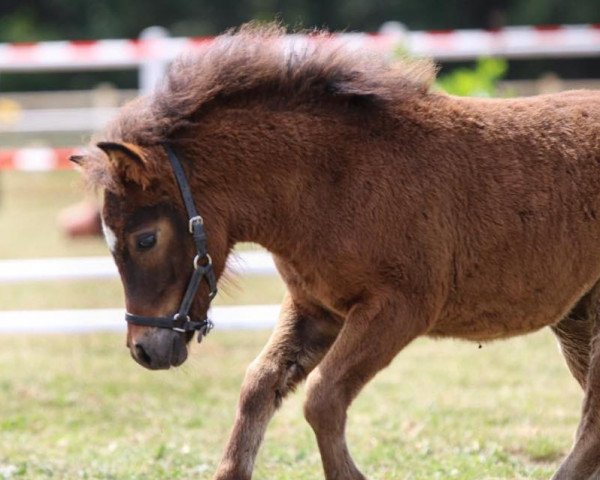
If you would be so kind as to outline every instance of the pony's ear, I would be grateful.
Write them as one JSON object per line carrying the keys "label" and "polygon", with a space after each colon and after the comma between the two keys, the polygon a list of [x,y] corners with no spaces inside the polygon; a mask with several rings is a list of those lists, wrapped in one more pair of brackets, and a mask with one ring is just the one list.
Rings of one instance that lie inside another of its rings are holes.
{"label": "pony's ear", "polygon": [[146,155],[141,147],[130,143],[112,142],[100,142],[95,145],[106,154],[110,161],[112,166],[119,176],[129,181],[136,183],[145,189],[150,185],[151,181],[147,167]]}
{"label": "pony's ear", "polygon": [[69,160],[79,166],[82,166],[84,162],[85,158],[83,155],[71,155],[69,158]]}

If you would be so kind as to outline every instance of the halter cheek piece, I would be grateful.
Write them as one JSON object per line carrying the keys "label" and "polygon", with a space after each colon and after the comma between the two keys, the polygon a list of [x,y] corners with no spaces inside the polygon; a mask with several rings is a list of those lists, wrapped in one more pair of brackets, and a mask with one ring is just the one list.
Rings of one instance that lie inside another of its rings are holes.
{"label": "halter cheek piece", "polygon": [[216,279],[212,266],[212,261],[206,246],[206,234],[204,229],[203,220],[196,210],[190,187],[181,164],[170,145],[163,144],[175,175],[189,219],[189,232],[192,234],[196,250],[196,255],[193,260],[194,269],[178,311],[171,317],[150,317],[126,313],[124,318],[128,323],[136,325],[170,329],[180,332],[198,331],[198,341],[201,341],[202,337],[208,334],[214,325],[210,320],[206,318],[200,321],[192,320],[189,315],[190,308],[201,282],[205,279],[209,287],[209,303],[217,293]]}

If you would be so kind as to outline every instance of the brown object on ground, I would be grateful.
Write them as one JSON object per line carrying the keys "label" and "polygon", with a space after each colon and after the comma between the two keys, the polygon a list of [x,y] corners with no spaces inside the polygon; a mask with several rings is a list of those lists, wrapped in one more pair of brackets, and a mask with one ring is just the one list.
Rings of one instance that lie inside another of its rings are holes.
{"label": "brown object on ground", "polygon": [[58,224],[61,231],[70,237],[98,236],[102,234],[100,211],[97,204],[89,201],[84,201],[71,205],[60,212],[58,218]]}
{"label": "brown object on ground", "polygon": [[[128,311],[152,317],[176,310],[190,274],[194,249],[187,230],[185,211],[162,142],[169,142],[183,161],[208,233],[208,247],[218,276],[223,272],[227,256],[237,241],[256,241],[272,252],[289,291],[277,326],[267,346],[247,371],[233,431],[214,479],[248,480],[268,422],[285,395],[307,376],[305,415],[315,432],[327,479],[364,479],[349,455],[345,439],[346,410],[363,386],[417,336],[455,337],[481,342],[525,334],[550,325],[558,336],[569,367],[585,391],[584,409],[574,448],[553,479],[596,479],[600,466],[600,317],[600,92],[578,91],[522,99],[492,100],[458,98],[429,92],[434,70],[429,63],[393,64],[316,39],[307,47],[285,48],[277,28],[244,28],[240,33],[222,36],[194,58],[176,61],[162,90],[128,105],[100,139],[111,142],[79,159],[88,182],[105,191],[104,219],[114,234],[113,253],[124,283]],[[184,335],[170,330],[129,325],[127,342],[135,359],[148,368],[168,368],[185,360]],[[208,306],[205,284],[192,309],[193,318],[202,318]]]}

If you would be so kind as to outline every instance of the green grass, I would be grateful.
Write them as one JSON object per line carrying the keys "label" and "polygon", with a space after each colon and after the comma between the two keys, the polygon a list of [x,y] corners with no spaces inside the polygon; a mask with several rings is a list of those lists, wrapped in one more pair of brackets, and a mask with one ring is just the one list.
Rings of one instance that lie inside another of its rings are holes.
{"label": "green grass", "polygon": [[[169,372],[147,372],[129,359],[122,336],[116,334],[3,336],[0,352],[0,469],[15,466],[14,478],[165,479],[211,478],[232,422],[240,384],[246,364],[257,354],[267,337],[267,332],[214,332],[200,345],[194,345],[191,357],[183,367]],[[549,332],[477,348],[472,344],[421,339],[408,348],[366,388],[351,409],[348,430],[350,446],[360,466],[371,479],[547,479],[569,447],[579,412],[580,392],[567,373]],[[311,479],[321,477],[321,466],[312,432],[302,418],[302,389],[291,396],[271,424],[256,467],[256,479]]]}
{"label": "green grass", "polygon": [[[265,342],[269,332],[214,332],[200,345],[194,345],[190,358],[181,368],[166,372],[149,372],[134,364],[124,346],[124,335],[0,335],[0,478],[49,479],[209,479],[216,466],[233,419],[243,371]],[[366,388],[350,410],[348,430],[349,445],[359,465],[371,479],[548,479],[570,446],[579,416],[581,393],[567,370],[549,331],[483,347],[461,342],[420,340],[411,345]],[[54,224],[58,210],[79,198],[76,174],[67,172],[42,175],[2,173],[2,198],[0,204],[0,254],[6,258],[108,254],[101,239],[74,242],[61,237]],[[302,388],[288,399],[270,426],[256,465],[256,479],[304,480],[322,477],[320,461],[313,434],[302,417]],[[0,291],[0,309],[117,307],[123,303],[119,281],[87,281],[3,285]],[[220,303],[278,303],[283,291],[280,281],[269,279],[240,279],[217,298]]]}

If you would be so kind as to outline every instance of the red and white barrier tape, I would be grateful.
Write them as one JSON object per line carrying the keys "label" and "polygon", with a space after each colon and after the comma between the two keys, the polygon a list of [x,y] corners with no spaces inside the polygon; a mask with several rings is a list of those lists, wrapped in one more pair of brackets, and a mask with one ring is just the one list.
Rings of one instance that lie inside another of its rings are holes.
{"label": "red and white barrier tape", "polygon": [[428,32],[414,32],[410,33],[409,51],[425,57],[431,57],[441,60],[466,60],[486,56],[501,56],[507,58],[574,57],[587,57],[600,56],[600,24],[598,25],[525,26],[508,27],[496,30],[463,30]]}
{"label": "red and white barrier tape", "polygon": [[[600,25],[581,25],[508,27],[496,30],[467,30],[396,32],[387,31],[371,34],[360,33],[342,34],[341,38],[388,52],[402,43],[412,54],[432,57],[441,60],[457,60],[474,58],[485,55],[505,56],[511,58],[549,56],[600,56]],[[149,61],[169,61],[185,50],[192,50],[203,44],[212,41],[213,37],[197,37],[193,38],[173,38],[138,40],[63,41],[30,43],[0,44],[0,71],[18,71],[132,68]]]}
{"label": "red and white barrier tape", "polygon": [[0,170],[37,171],[50,171],[74,168],[74,164],[69,161],[69,157],[77,153],[81,149],[75,148],[21,148],[23,149],[4,150],[0,150]]}

